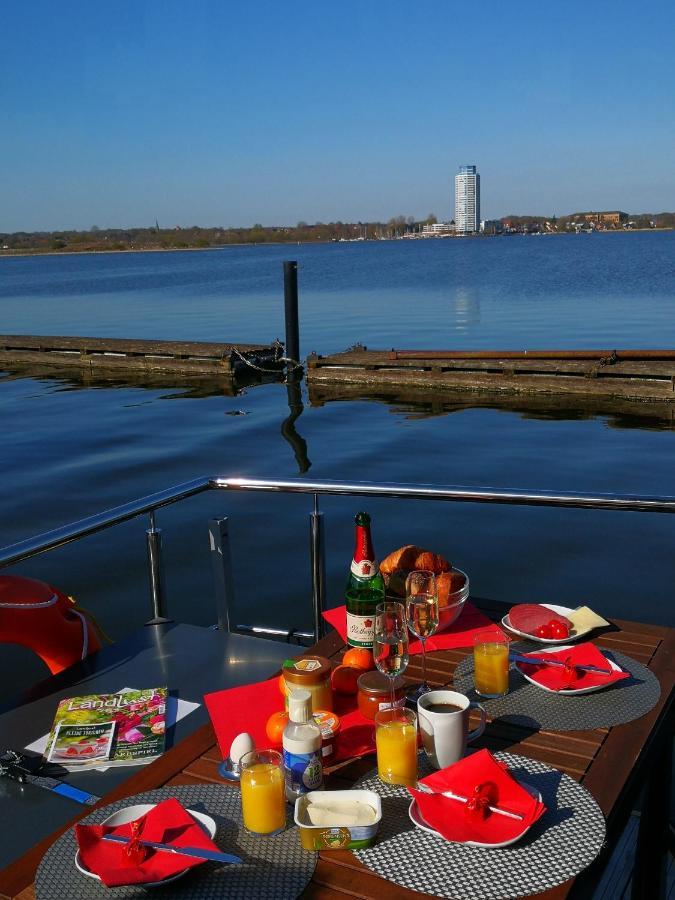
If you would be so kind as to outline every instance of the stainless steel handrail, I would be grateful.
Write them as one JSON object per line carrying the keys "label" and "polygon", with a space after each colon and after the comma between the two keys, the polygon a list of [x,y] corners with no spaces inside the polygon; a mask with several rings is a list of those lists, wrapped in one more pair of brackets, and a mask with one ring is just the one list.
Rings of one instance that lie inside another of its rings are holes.
{"label": "stainless steel handrail", "polygon": [[212,489],[267,492],[384,497],[403,499],[430,500],[631,511],[640,512],[675,513],[675,497],[665,496],[657,497],[611,494],[555,493],[527,490],[499,490],[488,488],[448,487],[391,483],[352,482],[205,477],[181,484],[79,520],[0,549],[0,567],[8,566],[137,517]]}
{"label": "stainless steel handrail", "polygon": [[[317,634],[320,628],[324,596],[322,570],[323,548],[317,495],[345,496],[485,503],[641,512],[675,513],[675,497],[574,493],[568,492],[550,493],[542,491],[424,485],[389,483],[234,478],[216,476],[196,479],[99,513],[0,549],[0,569],[75,541],[146,513],[152,514],[158,509],[210,490],[221,490],[307,494],[314,495],[310,544],[314,620]],[[158,608],[158,598],[153,597],[154,609]]]}

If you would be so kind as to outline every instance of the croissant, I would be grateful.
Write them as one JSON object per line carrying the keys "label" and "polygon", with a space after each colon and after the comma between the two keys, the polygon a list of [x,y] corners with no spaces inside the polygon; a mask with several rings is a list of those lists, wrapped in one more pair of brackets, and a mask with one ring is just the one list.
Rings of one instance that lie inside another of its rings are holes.
{"label": "croissant", "polygon": [[405,570],[409,571],[423,569],[439,574],[451,570],[451,565],[444,557],[414,545],[407,545],[391,553],[380,562],[380,571],[385,575],[390,575],[398,570]]}

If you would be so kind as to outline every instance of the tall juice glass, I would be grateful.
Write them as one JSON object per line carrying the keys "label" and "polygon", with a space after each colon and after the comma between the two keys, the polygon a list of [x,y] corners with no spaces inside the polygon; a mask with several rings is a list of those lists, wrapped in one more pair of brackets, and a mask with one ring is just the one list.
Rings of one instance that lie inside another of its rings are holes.
{"label": "tall juice glass", "polygon": [[476,633],[474,637],[474,684],[476,692],[481,696],[487,698],[498,698],[508,693],[509,681],[509,639],[504,633],[498,634],[493,630]]}
{"label": "tall juice glass", "polygon": [[252,750],[240,759],[241,773],[240,782],[243,820],[244,826],[249,833],[256,835],[272,835],[284,829],[286,824],[285,788],[283,762],[281,754],[272,750]]}
{"label": "tall juice glass", "polygon": [[384,782],[409,786],[414,786],[417,782],[417,718],[415,712],[406,708],[381,710],[375,716],[377,761],[379,778]]}

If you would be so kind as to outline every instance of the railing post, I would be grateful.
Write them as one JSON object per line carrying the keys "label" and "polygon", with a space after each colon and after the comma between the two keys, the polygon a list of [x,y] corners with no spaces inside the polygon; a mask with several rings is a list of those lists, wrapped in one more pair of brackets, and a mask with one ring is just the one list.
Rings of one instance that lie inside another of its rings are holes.
{"label": "railing post", "polygon": [[162,545],[162,536],[161,529],[156,529],[154,511],[150,511],[150,527],[146,532],[149,580],[151,599],[152,617],[145,625],[152,625],[161,624],[172,621],[166,617],[166,607],[165,584],[161,555]]}
{"label": "railing post", "polygon": [[285,322],[285,356],[296,362],[300,361],[298,306],[297,261],[287,261],[283,262],[284,278]]}
{"label": "railing post", "polygon": [[209,520],[209,541],[216,598],[217,621],[218,629],[226,631],[231,631],[229,610],[234,599],[234,586],[229,537],[228,517]]}
{"label": "railing post", "polygon": [[325,633],[325,624],[322,614],[325,608],[325,562],[324,523],[323,514],[318,509],[318,494],[314,494],[314,508],[310,516],[310,555],[312,586],[312,594],[315,638],[317,642]]}

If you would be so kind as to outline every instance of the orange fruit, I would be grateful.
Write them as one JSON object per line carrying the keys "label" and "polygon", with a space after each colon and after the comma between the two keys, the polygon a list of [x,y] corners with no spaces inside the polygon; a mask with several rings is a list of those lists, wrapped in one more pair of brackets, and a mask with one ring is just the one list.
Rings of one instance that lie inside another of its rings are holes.
{"label": "orange fruit", "polygon": [[289,720],[288,712],[280,711],[272,714],[267,721],[266,726],[266,734],[268,738],[273,744],[280,745],[282,741],[283,732]]}
{"label": "orange fruit", "polygon": [[333,691],[340,694],[355,695],[358,690],[358,678],[363,673],[363,669],[345,665],[339,665],[333,671],[331,677],[331,684]]}
{"label": "orange fruit", "polygon": [[365,648],[357,648],[355,647],[348,650],[344,655],[342,662],[343,665],[360,669],[366,671],[374,668],[374,664],[372,652]]}
{"label": "orange fruit", "polygon": [[286,693],[285,679],[282,673],[278,679],[278,685],[280,693],[285,697]]}

